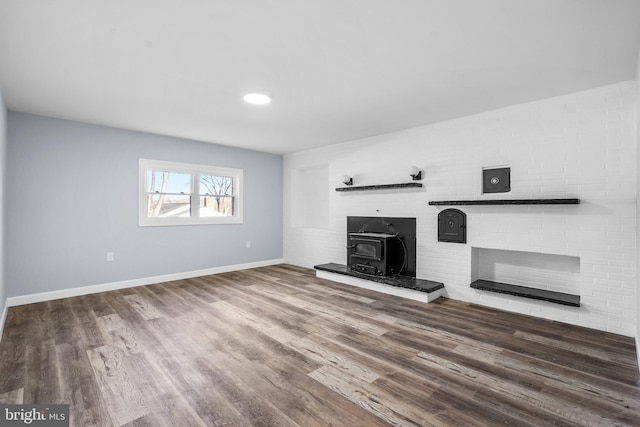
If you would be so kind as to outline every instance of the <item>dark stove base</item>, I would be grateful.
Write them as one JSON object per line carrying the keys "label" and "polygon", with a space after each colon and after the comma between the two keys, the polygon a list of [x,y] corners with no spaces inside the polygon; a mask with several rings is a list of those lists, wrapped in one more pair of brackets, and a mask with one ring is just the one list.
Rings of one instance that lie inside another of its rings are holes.
{"label": "dark stove base", "polygon": [[345,265],[332,263],[313,266],[317,270],[353,277],[391,286],[409,289],[421,292],[430,293],[445,288],[443,283],[410,277],[404,276],[377,276],[356,272],[351,270]]}

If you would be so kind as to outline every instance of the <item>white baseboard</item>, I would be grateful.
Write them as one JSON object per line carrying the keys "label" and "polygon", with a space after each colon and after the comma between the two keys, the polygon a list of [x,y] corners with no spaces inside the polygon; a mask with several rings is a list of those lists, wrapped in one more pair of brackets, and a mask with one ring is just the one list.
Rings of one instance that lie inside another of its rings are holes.
{"label": "white baseboard", "polygon": [[410,289],[393,286],[345,275],[333,273],[321,270],[316,270],[316,276],[320,278],[326,279],[341,283],[371,290],[391,295],[397,296],[428,303],[442,296],[444,289],[439,289],[429,293],[422,292]]}
{"label": "white baseboard", "polygon": [[2,313],[0,319],[0,342],[1,340],[3,335],[4,327],[8,311],[8,301],[5,300],[4,303]]}
{"label": "white baseboard", "polygon": [[637,355],[639,371],[640,371],[640,331],[638,331],[637,330],[635,339],[636,347],[636,355]]}
{"label": "white baseboard", "polygon": [[171,274],[129,280],[61,290],[27,295],[7,298],[5,309],[10,306],[15,306],[47,301],[121,289],[185,279],[189,278],[223,273],[273,265],[285,263],[283,258],[279,259],[269,260],[211,268]]}

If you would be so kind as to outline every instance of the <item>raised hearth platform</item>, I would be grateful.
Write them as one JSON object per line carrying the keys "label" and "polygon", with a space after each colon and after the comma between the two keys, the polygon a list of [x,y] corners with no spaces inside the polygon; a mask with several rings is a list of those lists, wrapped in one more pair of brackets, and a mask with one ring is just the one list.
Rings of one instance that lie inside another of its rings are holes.
{"label": "raised hearth platform", "polygon": [[391,277],[383,276],[374,276],[352,271],[348,269],[346,265],[331,263],[314,266],[317,277],[326,279],[371,290],[383,293],[407,298],[423,302],[430,302],[444,295],[444,284],[438,282],[404,276],[395,276]]}

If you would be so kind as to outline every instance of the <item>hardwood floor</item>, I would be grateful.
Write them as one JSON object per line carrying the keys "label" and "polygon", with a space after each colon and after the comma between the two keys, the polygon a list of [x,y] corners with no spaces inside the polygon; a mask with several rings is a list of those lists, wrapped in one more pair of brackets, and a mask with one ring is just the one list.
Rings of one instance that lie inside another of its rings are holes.
{"label": "hardwood floor", "polygon": [[634,342],[631,338],[500,311],[442,298],[428,305],[316,278],[314,271],[286,265],[279,265],[10,308],[0,348],[0,403],[69,403],[72,425],[235,426],[288,426],[299,425],[376,426],[380,425],[461,426],[511,425],[516,426],[640,426],[640,384]]}

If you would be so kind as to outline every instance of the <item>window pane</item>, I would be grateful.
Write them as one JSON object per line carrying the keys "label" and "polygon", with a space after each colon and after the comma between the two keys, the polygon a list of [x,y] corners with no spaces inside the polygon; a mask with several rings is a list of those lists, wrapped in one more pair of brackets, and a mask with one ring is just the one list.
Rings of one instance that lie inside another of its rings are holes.
{"label": "window pane", "polygon": [[191,173],[186,173],[157,170],[148,170],[147,174],[148,192],[155,193],[183,193],[187,194],[191,193]]}
{"label": "window pane", "polygon": [[376,245],[372,244],[364,244],[360,243],[355,245],[355,253],[359,255],[363,255],[367,257],[372,257],[372,258],[376,257]]}
{"label": "window pane", "polygon": [[177,217],[191,217],[190,196],[186,195],[168,195],[148,194],[148,204],[147,217],[160,217],[164,218]]}
{"label": "window pane", "polygon": [[234,206],[234,197],[226,196],[200,196],[200,204],[199,213],[200,217],[233,216]]}
{"label": "window pane", "polygon": [[233,178],[231,177],[208,175],[201,175],[199,185],[199,194],[204,195],[220,195],[233,196]]}

